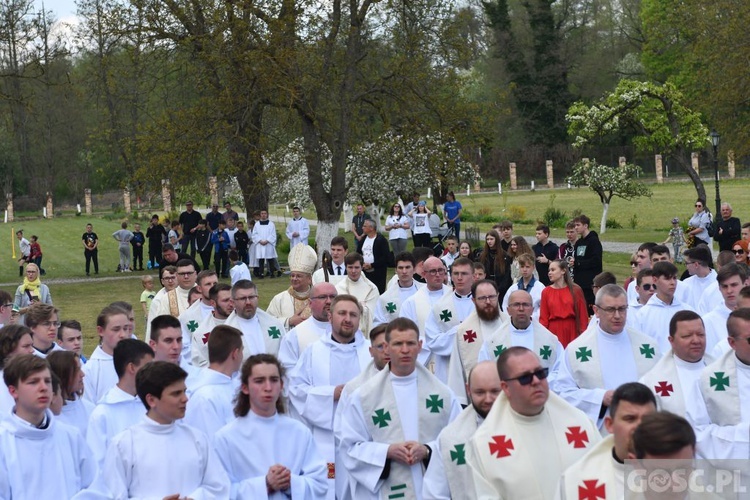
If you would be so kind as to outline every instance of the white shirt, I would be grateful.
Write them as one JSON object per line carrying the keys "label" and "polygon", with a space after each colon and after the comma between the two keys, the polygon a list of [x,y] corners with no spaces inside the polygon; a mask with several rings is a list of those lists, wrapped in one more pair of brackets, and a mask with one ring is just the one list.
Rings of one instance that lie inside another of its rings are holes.
{"label": "white shirt", "polygon": [[363,241],[362,248],[363,259],[365,264],[372,264],[374,261],[373,246],[374,240],[375,242],[375,237],[365,237]]}

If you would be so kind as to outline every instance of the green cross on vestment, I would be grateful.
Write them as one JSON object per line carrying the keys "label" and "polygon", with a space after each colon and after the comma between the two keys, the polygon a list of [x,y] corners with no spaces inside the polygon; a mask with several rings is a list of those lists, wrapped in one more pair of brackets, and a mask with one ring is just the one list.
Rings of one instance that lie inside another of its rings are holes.
{"label": "green cross on vestment", "polygon": [[393,302],[388,302],[386,305],[386,309],[388,313],[392,314],[395,313],[395,312],[397,308],[396,304]]}
{"label": "green cross on vestment", "polygon": [[581,347],[575,352],[576,358],[581,360],[581,362],[585,362],[589,361],[593,354],[591,350],[584,346],[582,347]]}
{"label": "green cross on vestment", "polygon": [[192,333],[194,333],[197,329],[199,325],[197,321],[193,320],[190,320],[186,325],[188,330]]}
{"label": "green cross on vestment", "polygon": [[440,313],[440,317],[441,321],[445,322],[449,322],[452,317],[452,313],[450,310],[446,309]]}
{"label": "green cross on vestment", "polygon": [[276,339],[280,338],[281,334],[280,330],[275,326],[274,326],[270,328],[269,328],[267,334],[268,332],[268,336],[274,339]]}
{"label": "green cross on vestment", "polygon": [[500,344],[494,349],[493,354],[494,354],[496,358],[505,350],[507,349],[504,345]]}
{"label": "green cross on vestment", "polygon": [[642,344],[640,348],[640,352],[644,357],[648,359],[652,359],[654,357],[655,353],[655,349],[648,344]]}
{"label": "green cross on vestment", "polygon": [[728,376],[725,376],[725,372],[714,372],[715,377],[710,377],[710,387],[715,387],[715,391],[725,391],[730,385]]}
{"label": "green cross on vestment", "polygon": [[454,446],[454,450],[450,450],[451,461],[455,461],[457,465],[466,465],[465,454],[465,444],[457,444]]}
{"label": "green cross on vestment", "polygon": [[440,399],[438,394],[432,394],[426,401],[426,408],[429,409],[431,413],[439,413],[440,409],[443,408],[444,404],[443,399]]}
{"label": "green cross on vestment", "polygon": [[381,428],[387,427],[389,425],[388,422],[392,420],[389,412],[384,409],[377,409],[372,417],[373,423]]}
{"label": "green cross on vestment", "polygon": [[548,345],[543,345],[541,349],[540,347],[539,353],[542,358],[542,359],[547,360],[551,357],[552,351],[550,346]]}

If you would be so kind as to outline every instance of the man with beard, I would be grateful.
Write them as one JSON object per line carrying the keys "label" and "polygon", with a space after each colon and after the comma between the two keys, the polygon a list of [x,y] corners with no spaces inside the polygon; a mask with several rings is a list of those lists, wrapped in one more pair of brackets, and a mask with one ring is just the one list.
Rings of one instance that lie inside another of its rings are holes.
{"label": "man with beard", "polygon": [[254,354],[265,353],[277,356],[284,331],[284,327],[282,323],[266,312],[258,308],[259,297],[257,287],[251,280],[240,280],[232,288],[231,294],[234,310],[224,324],[238,328],[243,334],[243,355],[245,359]]}
{"label": "man with beard", "polygon": [[501,384],[495,363],[490,361],[479,362],[470,372],[466,389],[469,394],[471,404],[462,411],[460,415],[439,434],[434,454],[426,471],[422,491],[423,499],[446,500],[464,498],[477,498],[471,469],[466,462],[466,445],[478,428],[483,423],[493,404],[501,392]]}
{"label": "man with beard", "polygon": [[191,355],[191,347],[193,335],[198,327],[207,317],[211,316],[213,309],[213,305],[210,298],[210,291],[212,287],[218,283],[218,277],[216,271],[205,269],[197,274],[196,287],[200,294],[200,299],[192,303],[189,308],[178,317],[182,326],[183,340],[183,358],[190,363]]}
{"label": "man with beard", "polygon": [[287,373],[291,372],[303,352],[314,342],[331,332],[330,311],[331,305],[338,293],[333,283],[322,282],[313,286],[310,293],[310,304],[311,316],[288,332],[282,339],[278,358]]}
{"label": "man with beard", "polygon": [[[334,480],[343,478],[337,478],[335,460],[336,455],[334,442],[333,429],[334,416],[344,385],[362,372],[370,362],[369,344],[359,330],[362,307],[354,296],[341,294],[337,296],[331,305],[331,333],[323,337],[303,352],[297,364],[289,376],[289,394],[292,405],[303,421],[312,431],[318,450],[328,464],[329,487],[327,496],[328,500],[334,500],[336,488]],[[339,474],[343,474],[342,467],[338,467]]]}
{"label": "man with beard", "polygon": [[312,275],[317,263],[317,254],[309,245],[298,245],[293,247],[289,254],[290,278],[290,287],[286,290],[279,293],[273,297],[266,311],[283,322],[286,330],[290,330],[310,317],[310,296],[312,281]]}
{"label": "man with beard", "polygon": [[380,295],[376,285],[371,282],[363,273],[364,261],[362,255],[358,253],[348,253],[345,258],[345,262],[347,273],[345,277],[336,286],[337,290],[339,294],[347,294],[356,297],[363,309],[360,320],[360,328],[363,333],[368,333],[372,325],[377,304]]}
{"label": "man with beard", "polygon": [[210,350],[208,341],[212,331],[219,325],[223,325],[232,313],[234,309],[231,296],[231,286],[224,283],[217,283],[209,290],[209,299],[212,306],[212,311],[205,319],[201,320],[192,333],[191,343],[190,358],[192,365],[198,367],[204,367],[209,365]]}

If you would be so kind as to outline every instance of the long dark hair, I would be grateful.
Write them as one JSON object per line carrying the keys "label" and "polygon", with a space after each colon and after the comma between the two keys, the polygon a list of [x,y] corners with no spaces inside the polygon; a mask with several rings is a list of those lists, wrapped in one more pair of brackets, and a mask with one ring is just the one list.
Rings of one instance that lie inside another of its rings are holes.
{"label": "long dark hair", "polygon": [[77,392],[72,390],[72,386],[74,381],[81,369],[78,359],[78,355],[72,351],[54,351],[47,356],[47,360],[50,366],[51,371],[55,373],[60,378],[62,396],[64,401],[73,401],[82,395]]}
{"label": "long dark hair", "polygon": [[399,203],[394,203],[391,207],[389,213],[390,216],[394,216],[394,208],[397,207],[399,208],[399,216],[404,216],[403,209]]}
{"label": "long dark hair", "polygon": [[13,324],[11,325],[7,325],[0,329],[0,369],[4,368],[5,363],[8,361],[8,356],[15,351],[22,337],[27,334],[33,338],[33,333],[29,328],[23,325]]}
{"label": "long dark hair", "polygon": [[[245,386],[251,375],[254,366],[262,364],[271,364],[277,366],[280,378],[283,380],[285,375],[285,371],[279,360],[274,356],[270,354],[258,354],[249,357],[243,364],[241,371],[241,384]],[[235,398],[235,402],[234,413],[236,417],[244,417],[249,413],[251,404],[249,396],[240,390]],[[284,404],[280,395],[276,403],[276,409],[279,414],[285,413]]]}
{"label": "long dark hair", "polygon": [[[495,239],[495,246],[492,250],[495,251],[494,262],[494,268],[496,272],[495,275],[502,275],[505,273],[506,259],[505,260],[506,255],[500,243],[501,239],[499,234],[496,230],[492,229],[486,233],[486,236],[493,236]],[[484,247],[480,256],[480,261],[487,265],[491,259],[491,250],[487,242],[485,237]]]}

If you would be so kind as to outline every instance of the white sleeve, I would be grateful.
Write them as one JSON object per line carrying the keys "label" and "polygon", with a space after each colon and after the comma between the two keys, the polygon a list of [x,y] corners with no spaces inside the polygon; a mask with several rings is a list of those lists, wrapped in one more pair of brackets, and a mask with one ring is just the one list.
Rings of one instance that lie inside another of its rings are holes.
{"label": "white sleeve", "polygon": [[451,354],[458,325],[453,327],[447,331],[443,331],[440,327],[437,314],[432,310],[426,321],[425,328],[425,339],[428,349],[435,354],[442,356],[448,356]]}
{"label": "white sleeve", "polygon": [[458,350],[457,343],[455,341],[448,365],[447,385],[454,393],[460,404],[464,405],[468,404],[468,397],[466,391],[464,373],[465,369]]}
{"label": "white sleeve", "polygon": [[451,500],[450,488],[447,479],[443,462],[438,438],[423,479],[422,496],[423,500]]}
{"label": "white sleeve", "polygon": [[282,336],[278,357],[287,374],[290,374],[297,363],[299,359],[299,343],[297,335],[296,328],[292,328],[286,335]]}
{"label": "white sleeve", "polygon": [[229,499],[230,493],[230,483],[228,475],[212,446],[210,446],[205,435],[200,431],[200,436],[197,440],[200,447],[206,459],[201,485],[195,490],[184,496],[193,500],[204,500]]}
{"label": "white sleeve", "polygon": [[312,376],[312,357],[313,349],[308,348],[304,351],[297,364],[289,376],[289,395],[290,401],[304,421],[310,425],[329,430],[333,430],[333,419],[335,407],[334,397],[335,385],[315,386]]}
{"label": "white sleeve", "polygon": [[570,370],[565,354],[563,354],[557,374],[557,379],[551,389],[568,402],[585,413],[595,424],[599,421],[599,416],[604,395],[607,391],[601,388],[589,389],[580,388],[574,379]]}

